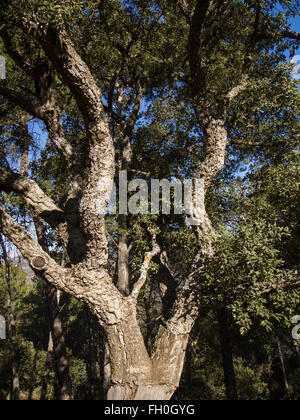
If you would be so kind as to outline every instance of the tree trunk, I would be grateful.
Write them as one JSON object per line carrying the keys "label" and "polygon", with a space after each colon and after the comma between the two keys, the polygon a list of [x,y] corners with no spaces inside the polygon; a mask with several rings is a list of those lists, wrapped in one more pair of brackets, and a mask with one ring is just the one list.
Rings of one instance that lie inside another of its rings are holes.
{"label": "tree trunk", "polygon": [[[130,249],[128,245],[126,232],[127,230],[127,219],[126,215],[119,215],[119,239],[118,248],[117,271],[117,281],[116,285],[118,289],[123,296],[128,296],[130,293],[130,286],[129,257]],[[108,395],[108,391],[110,387],[112,370],[111,369],[109,347],[104,334],[103,338],[102,377],[102,385],[103,391],[106,396]]]}
{"label": "tree trunk", "polygon": [[219,310],[218,314],[219,334],[220,338],[223,366],[227,400],[238,400],[238,397],[236,385],[236,380],[233,362],[232,347],[231,337],[230,332],[229,326],[228,313],[227,309]]}
{"label": "tree trunk", "polygon": [[69,366],[67,357],[65,341],[60,314],[60,310],[58,298],[58,292],[56,288],[48,283],[46,285],[46,293],[51,325],[51,329],[53,341],[53,347],[54,351],[56,372],[57,376],[59,389],[58,390],[58,400],[73,400],[71,377],[70,378]]}
{"label": "tree trunk", "polygon": [[102,399],[104,394],[103,389],[99,388],[100,381],[99,378],[99,374],[103,379],[101,368],[100,369],[100,373],[97,361],[99,360],[99,344],[100,346],[100,365],[101,367],[102,355],[101,349],[102,343],[102,338],[100,334],[100,328],[98,322],[86,306],[86,319],[87,319],[89,335],[88,340],[88,348],[89,348],[87,360],[87,374],[89,385],[89,400],[95,400]]}
{"label": "tree trunk", "polygon": [[179,385],[180,379],[184,364],[185,355],[188,339],[188,334],[176,334],[172,333],[164,326],[160,327],[155,345],[151,357],[147,352],[141,332],[136,319],[135,306],[130,305],[127,312],[127,316],[119,323],[115,325],[106,327],[107,338],[110,354],[111,376],[111,381],[107,397],[108,400],[169,400]]}
{"label": "tree trunk", "polygon": [[28,396],[28,400],[30,401],[34,400],[34,394],[36,381],[37,369],[38,351],[39,350],[35,350],[34,362],[32,367],[30,383]]}
{"label": "tree trunk", "polygon": [[286,392],[289,392],[289,386],[286,369],[284,356],[281,343],[279,338],[276,334],[276,339],[279,353],[280,361],[283,377],[284,385]]}
{"label": "tree trunk", "polygon": [[[48,306],[52,337],[56,371],[58,383],[58,400],[73,400],[72,390],[72,386],[66,349],[65,341],[60,314],[60,310],[58,293],[59,293],[56,287],[47,282],[45,291],[47,304]],[[43,249],[48,252],[47,241],[45,235],[43,222],[37,217],[35,217],[34,222],[38,240]]]}
{"label": "tree trunk", "polygon": [[45,366],[44,374],[43,374],[41,391],[40,400],[44,401],[45,400],[47,399],[48,385],[49,376],[52,368],[53,348],[52,332],[50,330],[48,343],[47,356]]}
{"label": "tree trunk", "polygon": [[11,352],[12,356],[11,363],[11,372],[12,376],[11,385],[11,400],[19,400],[20,396],[19,366],[18,344],[16,327],[16,323],[14,311],[13,306],[11,286],[11,271],[10,264],[7,253],[4,241],[3,240],[2,235],[0,235],[0,243],[2,250],[3,257],[5,268],[5,275],[6,299],[6,303],[9,319],[10,338],[11,344]]}

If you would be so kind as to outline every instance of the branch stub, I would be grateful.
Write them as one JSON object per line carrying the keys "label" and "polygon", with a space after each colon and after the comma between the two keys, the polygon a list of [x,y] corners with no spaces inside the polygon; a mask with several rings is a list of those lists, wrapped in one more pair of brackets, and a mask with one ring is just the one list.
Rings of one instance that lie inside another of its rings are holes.
{"label": "branch stub", "polygon": [[47,263],[46,259],[42,256],[37,256],[33,258],[32,257],[31,263],[32,267],[37,270],[41,271],[46,267]]}

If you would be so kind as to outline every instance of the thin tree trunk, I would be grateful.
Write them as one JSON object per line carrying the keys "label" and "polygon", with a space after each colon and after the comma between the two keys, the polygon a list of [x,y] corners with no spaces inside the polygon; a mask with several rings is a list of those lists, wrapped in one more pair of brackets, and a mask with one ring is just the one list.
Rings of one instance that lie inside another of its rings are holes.
{"label": "thin tree trunk", "polygon": [[286,392],[289,392],[289,386],[286,369],[284,356],[281,343],[279,338],[276,334],[276,340],[278,348],[280,360],[283,377],[284,385]]}
{"label": "thin tree trunk", "polygon": [[16,322],[14,312],[12,299],[11,282],[11,271],[10,264],[7,253],[4,241],[3,240],[2,235],[0,235],[0,240],[2,251],[5,268],[5,273],[4,277],[6,290],[6,304],[8,312],[9,318],[10,337],[11,345],[11,352],[12,356],[11,363],[11,372],[12,376],[11,385],[11,400],[20,400],[20,384],[19,375],[18,344],[16,326]]}
{"label": "thin tree trunk", "polygon": [[58,298],[58,292],[56,288],[48,283],[46,285],[46,294],[50,318],[54,352],[56,372],[58,381],[58,400],[73,400],[72,390],[72,386],[66,349],[65,341],[60,314],[60,310]]}
{"label": "thin tree trunk", "polygon": [[[51,329],[53,343],[53,347],[55,359],[55,364],[58,383],[58,400],[73,400],[72,387],[65,342],[60,314],[59,297],[59,293],[56,287],[47,282],[46,283],[45,293],[48,306]],[[38,241],[45,251],[48,252],[48,248],[44,230],[44,226],[42,221],[35,216],[34,221]]]}
{"label": "thin tree trunk", "polygon": [[28,396],[28,400],[30,401],[34,399],[34,394],[36,379],[37,369],[38,351],[39,350],[35,350],[34,363],[32,369],[30,382],[30,386]]}
{"label": "thin tree trunk", "polygon": [[99,342],[97,333],[99,327],[91,313],[87,307],[86,310],[87,322],[89,326],[89,353],[87,363],[87,372],[89,384],[89,399],[94,400],[99,398],[99,392],[101,398],[101,391],[99,388],[99,375],[98,366],[97,362],[98,358]]}
{"label": "thin tree trunk", "polygon": [[43,374],[41,391],[40,400],[46,400],[47,398],[48,386],[49,376],[52,369],[53,353],[53,346],[52,333],[50,330],[49,337],[47,353],[47,356],[45,365],[45,369]]}
{"label": "thin tree trunk", "polygon": [[219,333],[223,365],[224,373],[224,379],[226,388],[226,392],[227,400],[238,400],[238,396],[237,392],[235,372],[233,363],[232,346],[230,331],[229,326],[228,313],[227,309],[218,311],[218,317]]}

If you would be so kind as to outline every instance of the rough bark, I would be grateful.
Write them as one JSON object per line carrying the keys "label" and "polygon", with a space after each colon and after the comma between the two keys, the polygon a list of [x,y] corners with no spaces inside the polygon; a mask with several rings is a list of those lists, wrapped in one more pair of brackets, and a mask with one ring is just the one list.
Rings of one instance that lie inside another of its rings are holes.
{"label": "rough bark", "polygon": [[188,334],[174,334],[169,329],[164,326],[160,327],[151,357],[147,352],[141,332],[136,320],[135,306],[130,302],[124,318],[121,323],[110,328],[106,329],[110,354],[111,367],[112,371],[112,384],[108,392],[108,400],[120,399],[141,400],[169,400],[177,388],[179,383],[184,364],[185,352],[188,339]]}
{"label": "rough bark", "polygon": [[[118,221],[119,227],[118,252],[117,263],[117,280],[116,285],[118,289],[123,296],[128,296],[130,293],[130,281],[129,258],[130,252],[132,247],[128,244],[127,232],[128,226],[128,220],[126,215],[119,215]],[[126,123],[122,121],[121,125],[124,130],[124,134],[120,136],[119,144],[118,145],[120,157],[118,163],[119,170],[129,170],[132,162],[132,148],[131,144],[133,135],[134,128],[143,99],[143,90],[139,81],[137,81],[136,96],[135,103],[129,119]],[[103,358],[103,390],[107,396],[112,378],[112,368],[110,362],[110,356],[108,343],[104,342],[103,349],[104,353]],[[109,102],[109,108],[112,112],[112,95],[117,81],[113,79],[112,84]],[[110,393],[110,398],[112,398],[112,390]],[[128,57],[123,57],[125,61]],[[130,46],[128,52],[129,54]]]}
{"label": "rough bark", "polygon": [[85,237],[85,253],[84,262],[87,268],[92,269],[100,268],[106,265],[108,255],[104,216],[107,204],[110,198],[112,189],[115,169],[113,140],[110,133],[101,98],[102,93],[91,74],[90,69],[77,53],[65,29],[54,29],[49,26],[45,31],[38,36],[39,41],[56,69],[63,77],[75,97],[84,120],[88,138],[88,150],[87,175],[81,197],[79,211],[81,218],[81,228]]}
{"label": "rough bark", "polygon": [[31,208],[33,208],[36,214],[41,216],[55,230],[63,221],[64,217],[63,212],[41,189],[35,182],[29,178],[18,174],[5,167],[0,167],[0,184],[1,190],[9,193],[13,191],[19,194]]}

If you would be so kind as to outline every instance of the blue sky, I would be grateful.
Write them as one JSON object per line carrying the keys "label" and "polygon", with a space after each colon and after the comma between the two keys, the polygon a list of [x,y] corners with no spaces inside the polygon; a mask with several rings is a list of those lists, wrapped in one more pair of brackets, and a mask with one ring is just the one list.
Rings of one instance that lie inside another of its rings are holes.
{"label": "blue sky", "polygon": [[297,16],[297,17],[291,20],[292,28],[294,30],[299,32],[300,30],[300,16]]}

